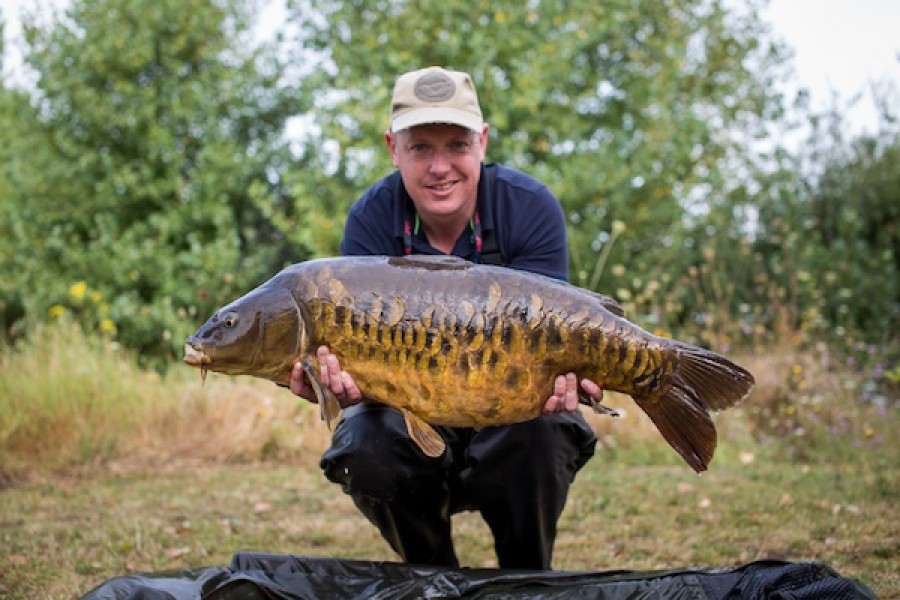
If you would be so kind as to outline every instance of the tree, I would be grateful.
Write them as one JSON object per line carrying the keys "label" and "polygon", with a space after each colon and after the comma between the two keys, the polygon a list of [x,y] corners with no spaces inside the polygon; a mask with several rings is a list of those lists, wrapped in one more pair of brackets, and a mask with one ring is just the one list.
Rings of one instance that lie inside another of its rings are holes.
{"label": "tree", "polygon": [[[326,167],[296,185],[294,214],[305,214],[308,200],[317,196],[340,215],[365,187],[391,168],[380,141],[387,124],[392,81],[400,72],[434,64],[471,72],[492,130],[488,158],[528,170],[545,181],[561,200],[570,221],[573,281],[610,291],[654,263],[660,252],[673,252],[682,243],[685,208],[724,200],[728,187],[727,169],[746,149],[746,140],[759,133],[759,123],[781,109],[771,79],[779,75],[780,49],[768,39],[754,3],[742,10],[728,8],[721,0],[549,1],[523,3],[512,0],[440,2],[297,0],[293,5],[293,20],[305,34],[306,61],[318,61],[319,69],[303,83],[312,105],[310,144],[327,151],[319,157]],[[615,276],[602,265],[625,264],[624,276]]]}
{"label": "tree", "polygon": [[250,32],[255,7],[244,0],[76,0],[48,27],[39,27],[34,18],[25,23],[26,61],[38,78],[28,103],[19,91],[3,90],[4,104],[3,152],[9,239],[3,242],[4,256],[15,264],[14,274],[5,273],[5,289],[29,289],[22,300],[30,319],[42,320],[49,312],[71,311],[93,326],[116,332],[120,340],[147,355],[179,355],[184,336],[216,307],[264,279],[290,259],[293,251],[259,207],[284,202],[283,173],[293,162],[282,135],[286,119],[297,111],[295,91],[283,81],[285,66],[274,46],[255,44]]}
{"label": "tree", "polygon": [[798,153],[790,192],[759,203],[761,230],[757,247],[761,254],[783,253],[785,243],[789,245],[795,258],[793,273],[797,278],[795,286],[806,315],[798,325],[813,328],[830,335],[839,334],[873,343],[881,341],[896,343],[896,333],[900,319],[900,158],[900,130],[897,111],[899,90],[887,81],[873,90],[882,109],[878,132],[848,138],[845,128],[847,107],[835,106],[824,113],[808,115],[810,123],[808,138]]}

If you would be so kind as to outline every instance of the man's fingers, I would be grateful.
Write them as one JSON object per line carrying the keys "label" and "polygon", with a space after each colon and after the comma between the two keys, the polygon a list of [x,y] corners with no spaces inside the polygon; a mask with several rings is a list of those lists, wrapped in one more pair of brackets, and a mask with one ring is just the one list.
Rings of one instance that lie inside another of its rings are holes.
{"label": "man's fingers", "polygon": [[293,365],[288,386],[292,393],[302,397],[313,403],[318,402],[311,387],[308,383],[302,366],[299,361]]}
{"label": "man's fingers", "polygon": [[361,392],[349,373],[342,371],[340,376],[346,396],[350,403],[354,403],[360,400],[362,396]]}
{"label": "man's fingers", "polygon": [[581,380],[581,386],[583,390],[597,402],[602,401],[603,397],[603,389],[598,384],[593,381],[586,378]]}
{"label": "man's fingers", "polygon": [[330,353],[326,361],[325,371],[327,369],[327,384],[336,395],[341,395],[344,391],[343,381],[342,381],[340,365],[338,359]]}
{"label": "man's fingers", "polygon": [[553,395],[557,397],[562,397],[565,395],[567,386],[566,377],[562,375],[556,377],[554,384],[554,390]]}
{"label": "man's fingers", "polygon": [[[544,406],[543,412],[549,414],[566,411],[569,402],[568,397],[571,392],[571,382],[568,376],[558,375],[554,381],[553,395],[547,400]],[[575,394],[575,400],[577,406],[577,385],[576,383]]]}
{"label": "man's fingers", "polygon": [[544,414],[551,414],[556,413],[559,405],[559,396],[554,395],[547,399],[543,409]]}
{"label": "man's fingers", "polygon": [[562,410],[571,412],[577,410],[579,401],[578,394],[578,382],[575,374],[570,372],[565,375],[565,394],[563,398],[564,402],[563,403]]}
{"label": "man's fingers", "polygon": [[326,363],[327,358],[331,353],[328,346],[322,345],[317,348],[316,354],[318,361],[322,364]]}

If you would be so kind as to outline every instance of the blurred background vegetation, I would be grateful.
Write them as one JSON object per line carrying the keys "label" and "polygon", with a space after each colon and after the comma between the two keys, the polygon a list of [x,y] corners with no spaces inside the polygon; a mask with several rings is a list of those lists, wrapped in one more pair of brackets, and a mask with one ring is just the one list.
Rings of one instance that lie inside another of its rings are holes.
{"label": "blurred background vegetation", "polygon": [[[161,373],[181,359],[183,341],[212,311],[296,261],[337,253],[346,209],[368,185],[392,169],[383,145],[392,80],[401,72],[433,63],[471,72],[492,130],[488,158],[533,173],[558,196],[569,220],[572,282],[617,297],[633,320],[650,330],[730,353],[773,355],[789,369],[771,405],[759,404],[760,435],[777,434],[787,417],[777,395],[805,381],[810,357],[853,370],[857,401],[878,412],[892,409],[897,398],[900,312],[900,134],[896,81],[874,88],[882,112],[878,131],[850,136],[845,125],[846,105],[814,113],[803,94],[784,98],[781,84],[792,77],[788,52],[760,17],[762,1],[684,0],[588,0],[423,2],[290,0],[284,26],[262,41],[254,32],[261,4],[247,0],[70,0],[64,12],[25,14],[23,59],[32,77],[26,85],[4,78],[0,84],[0,333],[3,349],[5,416],[0,441],[7,446],[29,434],[23,407],[33,400],[10,370],[46,378],[48,345],[68,338],[72,322],[103,349],[126,353],[143,367]],[[48,335],[47,325],[63,323],[65,336]]]}

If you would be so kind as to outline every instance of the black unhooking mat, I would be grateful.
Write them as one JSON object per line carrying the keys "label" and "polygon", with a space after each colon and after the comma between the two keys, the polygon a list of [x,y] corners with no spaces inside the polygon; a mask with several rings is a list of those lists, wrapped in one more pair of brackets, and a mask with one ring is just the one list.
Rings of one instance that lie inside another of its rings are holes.
{"label": "black unhooking mat", "polygon": [[797,599],[876,599],[871,590],[855,580],[844,578],[823,563],[762,561],[734,568],[690,569],[667,571],[610,571],[606,572],[524,571],[489,569],[457,569],[417,566],[399,563],[358,561],[263,553],[236,553],[230,566],[116,577],[91,590],[82,600],[347,600],[372,600],[468,598],[493,599],[523,598],[527,599],[676,600]]}

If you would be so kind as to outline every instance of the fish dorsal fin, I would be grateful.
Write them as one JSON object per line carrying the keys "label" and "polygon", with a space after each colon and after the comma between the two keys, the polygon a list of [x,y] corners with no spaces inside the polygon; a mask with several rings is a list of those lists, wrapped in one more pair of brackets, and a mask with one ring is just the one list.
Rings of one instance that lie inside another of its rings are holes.
{"label": "fish dorsal fin", "polygon": [[309,357],[303,357],[300,362],[303,370],[314,392],[320,411],[320,416],[326,423],[330,430],[333,422],[339,414],[341,409],[340,404],[333,392],[328,388],[323,386]]}
{"label": "fish dorsal fin", "polygon": [[617,316],[624,317],[625,315],[624,309],[621,306],[615,299],[597,292],[591,292],[594,296],[598,298],[605,309]]}
{"label": "fish dorsal fin", "polygon": [[402,268],[422,268],[430,270],[458,270],[467,269],[473,267],[474,263],[456,256],[446,255],[407,255],[409,256],[393,257],[389,258],[388,262],[390,265]]}
{"label": "fish dorsal fin", "polygon": [[401,410],[405,421],[408,433],[413,441],[422,451],[427,456],[431,458],[436,458],[441,456],[445,450],[446,445],[443,439],[437,431],[432,426],[416,415],[407,410]]}

